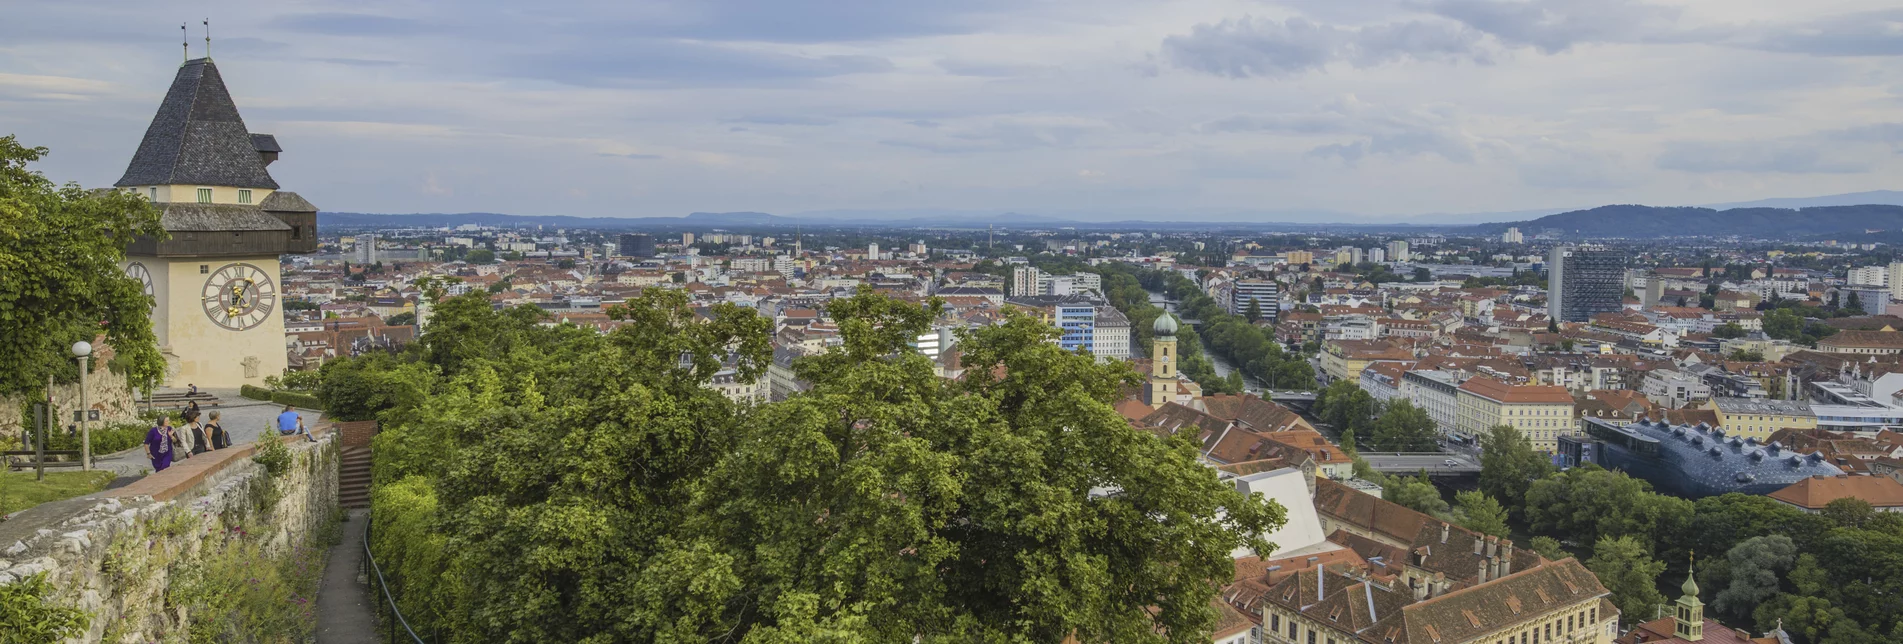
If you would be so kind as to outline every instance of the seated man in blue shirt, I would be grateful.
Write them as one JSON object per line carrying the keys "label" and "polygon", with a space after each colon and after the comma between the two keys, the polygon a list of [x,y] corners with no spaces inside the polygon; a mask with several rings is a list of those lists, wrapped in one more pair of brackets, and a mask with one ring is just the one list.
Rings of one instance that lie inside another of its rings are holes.
{"label": "seated man in blue shirt", "polygon": [[304,426],[300,415],[296,413],[294,407],[287,405],[284,410],[277,418],[277,428],[281,435],[304,434],[308,440],[315,440]]}

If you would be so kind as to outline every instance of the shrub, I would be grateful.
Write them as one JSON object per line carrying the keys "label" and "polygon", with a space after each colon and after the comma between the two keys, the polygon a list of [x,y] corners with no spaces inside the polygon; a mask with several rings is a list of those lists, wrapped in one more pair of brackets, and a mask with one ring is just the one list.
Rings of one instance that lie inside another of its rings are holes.
{"label": "shrub", "polygon": [[323,410],[323,405],[315,395],[286,391],[273,392],[269,399],[276,403],[307,409]]}
{"label": "shrub", "polygon": [[40,573],[13,584],[0,585],[0,639],[9,642],[51,642],[78,636],[86,627],[91,619],[80,609],[60,604],[50,598],[55,588],[46,579],[46,573]]}
{"label": "shrub", "polygon": [[[96,457],[112,454],[142,445],[150,426],[142,423],[126,423],[106,426],[95,425],[91,430],[92,453]],[[46,450],[79,450],[81,434],[76,427],[70,435],[62,428],[49,435]]]}
{"label": "shrub", "polygon": [[240,392],[243,397],[258,400],[270,401],[274,400],[272,391],[265,388],[248,385],[242,385]]}

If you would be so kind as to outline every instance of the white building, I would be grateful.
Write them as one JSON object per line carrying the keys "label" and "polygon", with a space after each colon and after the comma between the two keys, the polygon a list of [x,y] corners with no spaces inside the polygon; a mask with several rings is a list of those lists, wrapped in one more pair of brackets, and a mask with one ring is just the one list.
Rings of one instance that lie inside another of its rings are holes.
{"label": "white building", "polygon": [[869,243],[867,249],[867,260],[876,260],[881,259],[879,247],[877,243]]}
{"label": "white building", "polygon": [[1435,370],[1415,370],[1404,373],[1400,387],[1400,396],[1409,400],[1417,407],[1424,409],[1434,421],[1442,436],[1452,435],[1457,427],[1458,415],[1458,384],[1454,375],[1448,372]]}
{"label": "white building", "polygon": [[1876,286],[1883,287],[1892,284],[1889,280],[1891,269],[1887,266],[1869,266],[1849,269],[1847,283],[1854,286]]}
{"label": "white building", "polygon": [[1517,227],[1510,227],[1502,236],[1502,242],[1509,244],[1519,244],[1524,243],[1524,237]]}
{"label": "white building", "polygon": [[1387,243],[1387,255],[1389,261],[1398,262],[1406,262],[1410,260],[1410,246],[1408,242],[1404,240],[1396,240]]}
{"label": "white building", "polygon": [[1093,337],[1092,353],[1098,357],[1100,361],[1128,359],[1132,356],[1133,339],[1132,326],[1127,318],[1121,312],[1110,306],[1099,306],[1096,311],[1095,326]]}

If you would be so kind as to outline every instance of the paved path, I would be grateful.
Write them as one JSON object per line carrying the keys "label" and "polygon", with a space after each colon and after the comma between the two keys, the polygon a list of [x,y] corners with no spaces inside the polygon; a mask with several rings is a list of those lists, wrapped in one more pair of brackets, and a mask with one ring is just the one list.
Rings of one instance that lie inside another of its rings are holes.
{"label": "paved path", "polygon": [[370,644],[380,641],[374,607],[370,597],[370,586],[358,582],[358,576],[363,567],[364,549],[363,537],[368,515],[366,510],[350,510],[344,523],[342,541],[331,549],[317,598],[317,619],[316,642],[320,644]]}
{"label": "paved path", "polygon": [[[243,398],[236,389],[204,389],[220,400],[220,406],[204,409],[206,417],[212,411],[220,411],[222,424],[231,435],[232,445],[252,443],[266,431],[272,431],[274,419],[283,409],[280,404]],[[145,455],[143,446],[120,454],[95,459],[95,468],[113,470],[122,478],[112,487],[119,487],[130,480],[150,473],[151,465]],[[299,410],[304,418],[306,427],[314,427],[322,417],[321,411]]]}

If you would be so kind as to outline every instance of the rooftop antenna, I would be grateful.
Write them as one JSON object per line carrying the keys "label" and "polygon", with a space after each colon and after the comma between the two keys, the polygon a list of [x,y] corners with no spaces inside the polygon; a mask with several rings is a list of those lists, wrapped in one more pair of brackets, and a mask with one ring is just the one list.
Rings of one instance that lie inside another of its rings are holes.
{"label": "rooftop antenna", "polygon": [[187,26],[185,23],[181,23],[181,39],[183,50],[183,59],[185,62],[189,62],[189,39],[187,31]]}
{"label": "rooftop antenna", "polygon": [[211,38],[208,18],[203,20],[205,32],[205,57],[209,60],[211,57],[210,50]]}

